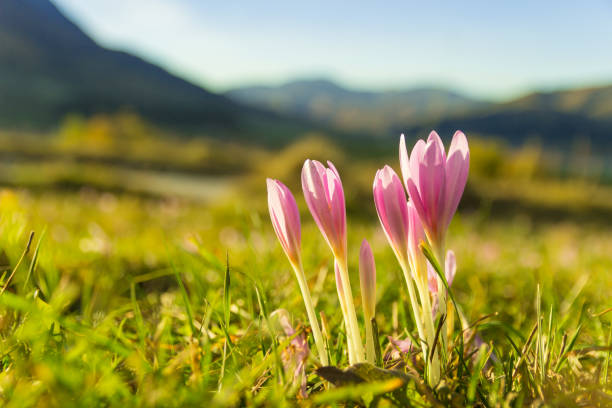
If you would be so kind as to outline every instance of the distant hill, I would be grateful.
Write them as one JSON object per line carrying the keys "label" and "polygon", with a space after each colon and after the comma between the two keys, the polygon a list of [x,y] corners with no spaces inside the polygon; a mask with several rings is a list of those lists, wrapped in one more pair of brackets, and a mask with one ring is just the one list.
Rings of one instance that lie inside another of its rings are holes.
{"label": "distant hill", "polygon": [[552,92],[540,92],[532,93],[499,106],[500,109],[552,111],[575,114],[598,119],[612,119],[612,85],[608,86],[563,90]]}
{"label": "distant hill", "polygon": [[439,118],[462,113],[488,105],[484,102],[475,100],[451,91],[432,88],[423,88],[400,91],[388,91],[380,92],[351,90],[325,79],[296,80],[279,86],[254,86],[238,88],[228,91],[225,95],[232,99],[255,107],[269,109],[280,113],[296,115],[346,130],[354,130],[376,132],[383,132],[395,124],[426,119]]}
{"label": "distant hill", "polygon": [[519,144],[529,140],[537,140],[554,149],[566,150],[574,147],[576,143],[588,143],[595,153],[612,154],[612,86],[604,86],[548,92],[535,92],[513,100],[493,105],[483,109],[478,109],[463,115],[450,116],[436,121],[426,121],[416,126],[407,125],[414,131],[423,131],[428,128],[436,128],[447,134],[457,129],[463,129],[486,136],[493,136],[504,139],[514,144]]}
{"label": "distant hill", "polygon": [[348,90],[328,80],[299,80],[276,87],[248,87],[231,90],[225,94],[234,100],[283,113],[289,113],[328,124],[344,131],[366,131],[378,135],[394,136],[400,133],[423,136],[432,129],[437,129],[441,134],[450,135],[458,128],[470,133],[501,138],[513,144],[518,144],[535,139],[557,149],[568,150],[578,141],[588,141],[594,149],[608,153],[612,152],[612,86],[533,93],[516,99],[500,103],[492,103],[471,99],[453,92],[429,88],[387,92],[373,92]]}
{"label": "distant hill", "polygon": [[155,123],[188,129],[222,130],[239,136],[246,129],[265,128],[261,139],[276,137],[275,129],[291,136],[300,129],[300,125],[280,118],[276,115],[240,105],[222,96],[207,91],[167,72],[163,69],[128,53],[106,49],[100,46],[68,19],[49,0],[0,0],[0,126],[19,128],[42,128],[54,126],[68,113],[90,114],[128,109],[136,112]]}

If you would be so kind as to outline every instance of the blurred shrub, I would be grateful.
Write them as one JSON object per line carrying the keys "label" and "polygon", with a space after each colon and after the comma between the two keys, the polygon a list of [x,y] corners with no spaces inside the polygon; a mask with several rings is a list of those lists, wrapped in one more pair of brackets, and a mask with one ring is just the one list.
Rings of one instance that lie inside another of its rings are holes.
{"label": "blurred shrub", "polygon": [[158,132],[150,126],[138,115],[130,112],[123,112],[112,115],[106,114],[97,114],[88,118],[77,115],[68,115],[62,123],[58,132],[57,137],[62,145],[70,147],[75,146],[98,149],[116,149],[120,148],[128,142],[141,141],[156,136]]}
{"label": "blurred shrub", "polygon": [[483,138],[478,136],[469,138],[470,148],[470,175],[479,178],[495,179],[496,178],[526,180],[544,176],[558,176],[560,172],[556,158],[552,154],[545,155],[540,145],[534,142],[527,143],[518,148],[512,148],[502,141],[495,139]]}
{"label": "blurred shrub", "polygon": [[346,160],[345,155],[339,147],[330,140],[317,133],[312,133],[306,135],[301,139],[278,152],[274,152],[260,162],[258,169],[259,175],[274,178],[278,178],[290,187],[298,186],[302,167],[306,159],[318,160],[325,164],[328,160],[333,162],[338,169],[342,168]]}

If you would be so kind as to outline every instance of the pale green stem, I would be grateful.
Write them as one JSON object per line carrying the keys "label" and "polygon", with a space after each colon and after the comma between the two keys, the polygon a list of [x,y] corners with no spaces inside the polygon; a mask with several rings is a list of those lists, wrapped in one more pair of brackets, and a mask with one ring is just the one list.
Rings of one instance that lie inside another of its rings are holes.
{"label": "pale green stem", "polygon": [[[438,313],[441,315],[446,314],[448,310],[447,305],[446,287],[442,281],[438,278]],[[434,244],[434,248],[441,270],[443,276],[446,277],[446,271],[444,242],[440,242],[439,245]],[[446,319],[441,328],[440,337],[440,341],[442,352],[442,356],[446,355],[447,349],[447,332]]]}
{"label": "pale green stem", "polygon": [[376,361],[376,356],[374,340],[374,336],[372,322],[372,317],[368,316],[364,313],[365,326],[366,340],[366,359],[368,363],[375,365]]}
{"label": "pale green stem", "polygon": [[[416,280],[421,300],[423,318],[424,320],[429,350],[431,350],[434,344],[435,338],[435,329],[431,302],[426,277],[426,270],[424,271],[419,271],[423,274],[416,273],[418,281]],[[439,348],[435,349],[433,357],[429,362],[427,366],[428,370],[428,378],[429,384],[433,386],[437,385],[440,379],[440,369]]]}
{"label": "pale green stem", "polygon": [[309,289],[306,280],[301,262],[297,265],[292,263],[300,288],[305,305],[308,317],[312,331],[315,343],[320,359],[322,365],[325,366],[329,365],[327,349],[322,335],[312,301]]}
{"label": "pale green stem", "polygon": [[342,279],[343,290],[346,303],[346,309],[348,320],[348,331],[352,339],[353,350],[354,352],[354,359],[351,364],[359,363],[364,361],[364,352],[359,330],[350,283],[346,258],[339,260],[342,262],[338,262]]}
{"label": "pale green stem", "polygon": [[425,357],[428,349],[427,346],[425,333],[423,327],[421,315],[421,309],[416,298],[413,285],[411,275],[410,277],[409,269],[405,262],[400,262],[400,263],[406,282],[408,288],[409,296],[412,308],[414,314],[415,322],[421,343],[422,350]]}
{"label": "pale green stem", "polygon": [[353,343],[348,324],[346,300],[343,294],[343,288],[339,288],[338,293],[341,308],[345,330],[348,349],[349,358],[349,362],[353,362],[355,358],[354,353],[354,348]]}

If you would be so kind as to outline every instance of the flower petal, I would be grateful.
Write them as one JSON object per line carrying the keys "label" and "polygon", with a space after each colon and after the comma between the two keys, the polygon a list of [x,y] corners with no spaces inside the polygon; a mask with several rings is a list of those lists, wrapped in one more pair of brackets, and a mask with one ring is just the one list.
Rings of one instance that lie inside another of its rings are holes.
{"label": "flower petal", "polygon": [[268,199],[268,205],[273,227],[281,245],[288,257],[293,262],[299,262],[300,258],[301,236],[301,230],[299,212],[296,201],[291,192],[284,184],[277,180],[267,179]]}
{"label": "flower petal", "polygon": [[384,168],[378,171],[375,178],[373,190],[375,203],[381,224],[389,242],[400,261],[405,259],[408,242],[408,210],[405,192],[397,174],[389,166],[385,166]]}
{"label": "flower petal", "polygon": [[432,130],[429,135],[428,137],[427,144],[432,143],[438,146],[439,149],[444,161],[446,160],[446,156],[444,148],[444,145],[440,137],[437,132]]}
{"label": "flower petal", "polygon": [[450,287],[454,279],[456,272],[456,258],[454,252],[451,250],[449,250],[446,255],[445,264],[445,276],[449,287]]}
{"label": "flower petal", "polygon": [[466,185],[469,169],[469,149],[466,137],[463,132],[457,131],[454,136],[449,149],[449,152],[445,167],[446,178],[445,193],[445,200],[443,212],[443,217],[444,227],[447,228],[457,208]]}
{"label": "flower petal", "polygon": [[443,204],[445,189],[445,161],[436,138],[432,138],[427,144],[422,160],[419,163],[419,177],[418,184],[422,204],[425,210],[425,215],[422,220],[424,225],[432,239],[439,239],[443,233],[439,227],[441,210],[443,209]]}

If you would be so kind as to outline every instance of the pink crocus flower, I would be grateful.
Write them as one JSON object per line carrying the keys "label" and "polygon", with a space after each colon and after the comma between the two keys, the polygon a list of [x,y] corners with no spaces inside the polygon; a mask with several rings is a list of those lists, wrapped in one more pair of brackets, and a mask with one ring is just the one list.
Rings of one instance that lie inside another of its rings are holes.
{"label": "pink crocus flower", "polygon": [[304,196],[309,209],[314,219],[336,258],[346,259],[347,246],[345,198],[339,174],[333,164],[328,161],[328,168],[316,160],[306,160],[304,164],[301,177]]}
{"label": "pink crocus flower", "polygon": [[400,138],[400,164],[405,185],[409,195],[424,225],[427,235],[433,245],[441,246],[448,226],[457,208],[466,184],[469,168],[469,147],[465,135],[460,131],[455,132],[447,156],[442,141],[436,132],[432,130],[427,141],[418,140],[408,157],[404,135]]}
{"label": "pink crocus flower", "polygon": [[375,204],[380,221],[386,236],[394,252],[400,263],[408,265],[407,253],[409,237],[409,221],[408,208],[405,191],[399,178],[391,167],[385,166],[384,168],[377,171],[374,181],[373,190]]}
{"label": "pink crocus flower", "polygon": [[267,178],[268,200],[269,211],[274,230],[285,253],[293,265],[300,265],[301,261],[300,253],[301,245],[301,229],[299,212],[296,201],[290,190],[284,184],[277,180]]}
{"label": "pink crocus flower", "polygon": [[284,369],[286,373],[292,375],[292,383],[299,386],[298,396],[301,398],[307,398],[307,393],[306,388],[307,382],[305,372],[305,366],[309,353],[309,348],[303,331],[297,334],[290,322],[289,313],[283,309],[278,309],[271,314],[271,318],[277,318],[278,322],[286,337],[293,337],[286,348],[282,350],[281,357]]}
{"label": "pink crocus flower", "polygon": [[387,352],[384,357],[385,364],[392,364],[398,360],[403,360],[407,357],[411,355],[412,363],[415,367],[417,363],[416,358],[416,354],[414,353],[415,347],[410,339],[404,339],[394,338],[390,336],[387,336],[390,346]]}

